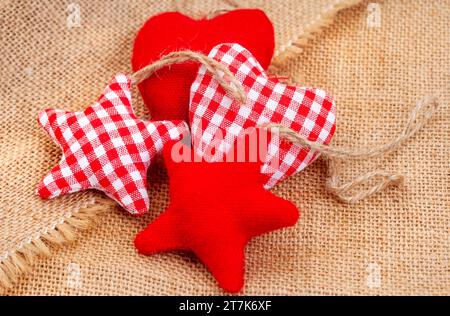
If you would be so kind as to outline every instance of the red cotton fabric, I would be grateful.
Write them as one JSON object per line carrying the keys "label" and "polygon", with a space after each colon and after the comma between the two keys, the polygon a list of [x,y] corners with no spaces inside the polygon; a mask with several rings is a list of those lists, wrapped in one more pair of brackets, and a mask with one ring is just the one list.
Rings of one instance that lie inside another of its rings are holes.
{"label": "red cotton fabric", "polygon": [[52,198],[69,193],[87,189],[96,189],[102,191],[107,195],[118,202],[123,208],[132,214],[139,215],[147,211],[149,207],[149,199],[147,189],[147,170],[153,158],[163,147],[166,142],[180,139],[183,133],[187,131],[187,125],[181,121],[176,122],[166,121],[150,122],[138,119],[135,115],[131,105],[130,78],[122,74],[118,74],[107,87],[96,103],[88,107],[82,112],[67,112],[62,110],[50,109],[45,110],[39,114],[38,119],[39,123],[62,150],[62,159],[38,185],[37,194],[43,198]]}
{"label": "red cotton fabric", "polygon": [[[263,187],[264,180],[260,173],[261,161],[251,161],[248,153],[243,162],[207,162],[194,155],[192,150],[186,147],[181,141],[163,149],[163,153],[169,176],[170,204],[166,210],[143,231],[136,236],[135,245],[139,252],[146,255],[175,250],[192,251],[208,268],[223,289],[229,292],[239,292],[244,284],[245,247],[251,238],[274,230],[294,225],[298,221],[299,213],[294,204],[275,195]],[[190,159],[179,162],[179,152],[185,152]]]}
{"label": "red cotton fabric", "polygon": [[[274,52],[274,32],[273,25],[263,11],[256,9],[240,9],[231,11],[213,18],[196,20],[177,12],[167,12],[152,17],[142,26],[135,39],[132,58],[132,67],[134,72],[145,66],[160,59],[162,56],[174,51],[191,50],[208,54],[213,47],[221,43],[233,42],[239,43],[251,51],[265,70],[269,66]],[[160,70],[154,75],[139,84],[139,89],[153,120],[188,120],[189,102],[189,93],[190,87],[196,76],[199,64],[192,62],[187,62],[182,64],[173,65]]]}
{"label": "red cotton fabric", "polygon": [[[232,146],[236,139],[242,135],[248,128],[261,126],[267,123],[276,123],[290,128],[312,141],[322,144],[328,144],[335,131],[336,123],[336,108],[334,100],[323,90],[316,88],[308,88],[285,85],[267,76],[262,66],[250,52],[239,44],[220,44],[212,49],[208,56],[226,65],[241,83],[247,95],[246,103],[242,104],[231,98],[206,69],[204,66],[200,67],[191,88],[190,119],[192,138],[196,153],[208,160],[216,161],[221,159]],[[289,176],[303,169],[315,159],[317,155],[315,151],[293,144],[278,137],[273,137],[268,149],[268,154],[261,169],[265,177],[265,187],[270,188]]]}

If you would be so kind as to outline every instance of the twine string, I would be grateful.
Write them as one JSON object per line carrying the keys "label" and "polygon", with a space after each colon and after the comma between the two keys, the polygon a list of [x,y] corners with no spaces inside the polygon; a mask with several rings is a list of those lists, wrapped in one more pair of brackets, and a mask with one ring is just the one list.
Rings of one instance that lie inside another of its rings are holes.
{"label": "twine string", "polygon": [[215,18],[215,17],[229,12],[233,10],[230,9],[215,9],[217,10],[213,10],[203,15],[206,19],[210,19]]}
{"label": "twine string", "polygon": [[[215,18],[215,17],[229,12],[235,9],[240,8],[240,5],[234,0],[222,0],[221,2],[230,8],[215,9],[211,10],[208,12],[202,11],[198,12],[190,13],[190,15],[197,19],[210,19]],[[184,1],[174,0],[173,5],[175,9],[175,11],[184,12],[188,12],[190,11],[187,5],[187,1]]]}
{"label": "twine string", "polygon": [[[337,161],[332,159],[328,159],[328,177],[325,184],[327,190],[339,200],[345,203],[351,204],[355,204],[360,201],[365,199],[374,194],[382,191],[392,185],[400,185],[404,180],[404,176],[400,174],[377,170],[368,172],[340,185],[339,182],[339,169],[337,166]],[[355,190],[362,185],[368,187],[359,191]],[[371,186],[370,183],[374,183]]]}
{"label": "twine string", "polygon": [[172,52],[164,56],[159,60],[144,67],[134,73],[130,76],[133,84],[138,84],[152,75],[159,70],[165,67],[169,67],[174,64],[183,63],[189,61],[194,61],[199,63],[205,67],[207,71],[211,73],[213,77],[230,96],[241,103],[245,103],[247,96],[241,84],[230,70],[226,66],[215,60],[203,54],[193,51],[188,50],[182,51]]}
{"label": "twine string", "polygon": [[284,138],[294,143],[310,148],[331,159],[339,159],[343,160],[354,159],[370,159],[393,151],[403,144],[407,140],[420,130],[434,114],[438,108],[438,103],[436,97],[427,96],[418,102],[411,112],[407,123],[401,133],[395,137],[392,141],[382,145],[360,149],[352,149],[320,144],[309,140],[304,136],[280,124],[268,123],[261,126],[270,129],[274,132],[278,132]]}
{"label": "twine string", "polygon": [[[341,184],[339,183],[340,163],[347,160],[355,160],[368,159],[388,154],[396,150],[406,141],[416,134],[429,120],[435,113],[439,107],[436,97],[427,96],[418,102],[411,112],[407,123],[402,131],[391,141],[385,144],[379,146],[367,147],[363,149],[352,149],[320,144],[310,141],[304,136],[286,127],[279,124],[268,123],[263,126],[278,134],[282,137],[291,142],[311,149],[319,153],[322,157],[326,159],[328,167],[328,177],[326,181],[326,188],[329,191],[342,202],[353,204],[358,202],[374,194],[383,190],[392,185],[397,185],[405,181],[402,174],[383,171],[371,171],[357,177],[348,182]],[[366,189],[356,190],[359,186],[366,187]]]}
{"label": "twine string", "polygon": [[[385,144],[377,146],[368,146],[363,149],[353,149],[320,144],[309,140],[304,136],[283,125],[272,123],[264,124],[259,127],[266,128],[293,143],[310,149],[317,152],[326,160],[328,168],[328,177],[326,181],[326,189],[330,192],[339,200],[346,203],[356,203],[390,186],[402,183],[404,179],[402,174],[383,171],[370,171],[348,182],[340,184],[340,163],[349,160],[369,159],[390,153],[396,150],[407,140],[419,131],[435,113],[439,107],[436,97],[427,96],[418,102],[412,111],[404,128],[393,140]],[[204,66],[230,96],[242,104],[246,103],[247,96],[241,84],[226,66],[207,56],[197,52],[187,50],[169,53],[157,61],[142,68],[130,76],[133,84],[138,84],[162,68],[189,61],[197,62]],[[359,186],[363,188],[358,190]]]}

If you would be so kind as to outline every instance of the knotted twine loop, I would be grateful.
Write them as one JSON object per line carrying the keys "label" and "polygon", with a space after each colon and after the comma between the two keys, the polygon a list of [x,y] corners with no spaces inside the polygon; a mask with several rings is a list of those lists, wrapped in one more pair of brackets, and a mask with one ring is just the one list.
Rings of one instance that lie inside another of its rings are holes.
{"label": "knotted twine loop", "polygon": [[[309,148],[317,152],[327,161],[328,171],[328,177],[326,181],[326,188],[339,200],[346,203],[354,204],[392,185],[398,185],[404,181],[404,175],[382,171],[371,171],[343,184],[339,184],[339,161],[369,159],[393,152],[422,128],[433,115],[439,107],[436,97],[427,96],[417,103],[415,107],[411,112],[409,119],[405,127],[397,137],[390,142],[379,146],[369,147],[362,149],[352,149],[320,144],[309,140],[304,136],[283,125],[272,123],[265,124],[260,127],[269,129],[292,143]],[[247,96],[241,84],[226,66],[215,60],[203,54],[188,50],[169,53],[157,61],[142,68],[130,76],[133,84],[138,84],[162,68],[175,64],[192,61],[202,64],[212,75],[229,95],[242,104],[246,103]],[[366,186],[366,190],[356,191],[359,186]],[[372,181],[376,182],[370,185]]]}
{"label": "knotted twine loop", "polygon": [[130,75],[133,84],[135,85],[146,79],[157,71],[165,67],[189,61],[195,61],[205,66],[206,70],[211,73],[213,77],[227,93],[236,100],[243,104],[246,102],[247,96],[241,84],[230,70],[226,66],[215,60],[203,54],[194,51],[187,50],[183,51],[172,52],[164,56],[157,61],[144,67]]}
{"label": "knotted twine loop", "polygon": [[[403,182],[404,176],[397,173],[391,173],[383,171],[371,171],[343,184],[339,184],[339,179],[338,175],[340,170],[338,163],[347,160],[354,160],[369,159],[393,152],[422,128],[436,112],[439,107],[436,97],[427,96],[418,102],[410,114],[409,118],[405,127],[397,137],[388,143],[378,146],[370,147],[363,149],[352,149],[320,144],[310,141],[304,136],[286,127],[279,124],[268,123],[262,126],[278,134],[287,140],[301,146],[307,147],[317,152],[327,160],[328,170],[328,178],[326,182],[326,188],[329,191],[342,202],[353,204],[358,202],[374,194],[383,190],[389,186]],[[356,187],[367,185],[367,189],[355,192]],[[375,181],[371,186],[369,183]]]}

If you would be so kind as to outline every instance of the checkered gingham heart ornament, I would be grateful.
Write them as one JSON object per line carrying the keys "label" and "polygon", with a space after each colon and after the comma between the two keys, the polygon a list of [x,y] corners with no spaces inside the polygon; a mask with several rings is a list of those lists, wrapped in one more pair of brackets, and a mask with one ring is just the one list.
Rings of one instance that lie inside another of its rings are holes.
{"label": "checkered gingham heart ornament", "polygon": [[155,154],[163,149],[164,144],[170,140],[178,140],[187,129],[186,123],[179,121],[163,121],[149,122],[137,118],[132,108],[130,91],[131,83],[130,78],[122,74],[118,74],[106,88],[98,101],[81,112],[67,112],[62,110],[50,109],[45,110],[39,114],[38,119],[39,123],[60,147],[62,151],[62,157],[60,161],[41,182],[38,186],[37,193],[44,198],[51,198],[69,193],[87,189],[96,189],[102,191],[108,196],[115,200],[131,214],[139,215],[147,211],[149,207],[149,199],[147,189],[147,170]]}
{"label": "checkered gingham heart ornament", "polygon": [[[245,104],[241,104],[231,98],[206,69],[204,65],[200,67],[196,78],[191,87],[190,106],[190,118],[192,139],[196,153],[212,161],[222,160],[237,138],[243,135],[246,129],[261,126],[267,123],[274,123],[283,125],[320,144],[328,144],[335,130],[335,102],[326,92],[320,89],[291,86],[280,83],[275,79],[270,78],[250,52],[238,44],[220,44],[212,49],[208,56],[227,66],[240,82],[247,94],[247,100]],[[265,187],[270,188],[287,177],[303,169],[316,158],[317,152],[281,139],[273,135],[267,149],[267,156],[261,170],[262,174],[267,177]]]}

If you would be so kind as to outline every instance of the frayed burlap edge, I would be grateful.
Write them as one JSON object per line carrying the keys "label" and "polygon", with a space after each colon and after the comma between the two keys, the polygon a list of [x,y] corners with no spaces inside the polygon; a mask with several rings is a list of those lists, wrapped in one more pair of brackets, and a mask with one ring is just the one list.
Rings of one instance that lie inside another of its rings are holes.
{"label": "frayed burlap edge", "polygon": [[362,3],[362,0],[338,0],[324,9],[323,12],[314,17],[303,29],[301,33],[294,39],[276,49],[271,67],[279,68],[289,59],[302,52],[303,48],[318,34],[325,28],[332,24],[337,14],[341,11],[352,7]]}
{"label": "frayed burlap edge", "polygon": [[[30,236],[27,240],[20,243],[17,248],[10,251],[0,257],[0,287],[10,288],[19,280],[20,276],[31,272],[33,265],[38,257],[43,256],[51,256],[51,247],[64,245],[74,241],[78,236],[81,231],[90,228],[97,218],[111,207],[112,203],[105,199],[101,199],[94,202],[90,205],[80,209],[75,212],[67,212],[65,216],[59,221],[49,227],[45,228],[39,233],[34,236]],[[299,53],[306,44],[318,33],[333,22],[335,17],[338,12],[356,5],[362,2],[362,0],[338,0],[309,22],[298,37],[290,41],[276,50],[271,66],[276,68],[280,66],[292,57]]]}
{"label": "frayed burlap edge", "polygon": [[15,250],[11,250],[0,258],[0,286],[7,288],[11,288],[19,279],[23,274],[30,273],[33,265],[38,257],[51,255],[51,248],[67,244],[76,240],[81,231],[90,228],[99,216],[107,211],[112,204],[111,202],[105,199],[95,199],[90,205],[82,208],[75,212],[67,212],[60,220],[49,227],[45,228],[34,236],[30,236],[27,240],[22,241]]}
{"label": "frayed burlap edge", "polygon": [[[77,231],[86,229],[90,227],[92,221],[96,219],[99,214],[104,212],[113,202],[109,201],[99,202],[95,200],[90,205],[75,212],[66,212],[62,219],[56,222],[48,228],[44,228],[41,232],[19,243],[17,248],[0,256],[0,286],[10,288],[18,279],[20,275],[29,272],[33,263],[35,258],[40,255],[50,255],[50,250],[48,246],[64,244],[75,240],[77,236]],[[136,72],[131,75],[132,81],[134,85],[145,79],[159,69],[177,63],[188,61],[196,61],[205,66],[207,70],[211,72],[224,88],[228,92],[241,102],[245,102],[246,95],[239,83],[228,69],[218,62],[201,54],[190,51],[171,52],[154,63],[147,66]],[[229,83],[220,77],[221,72],[232,78]]]}

